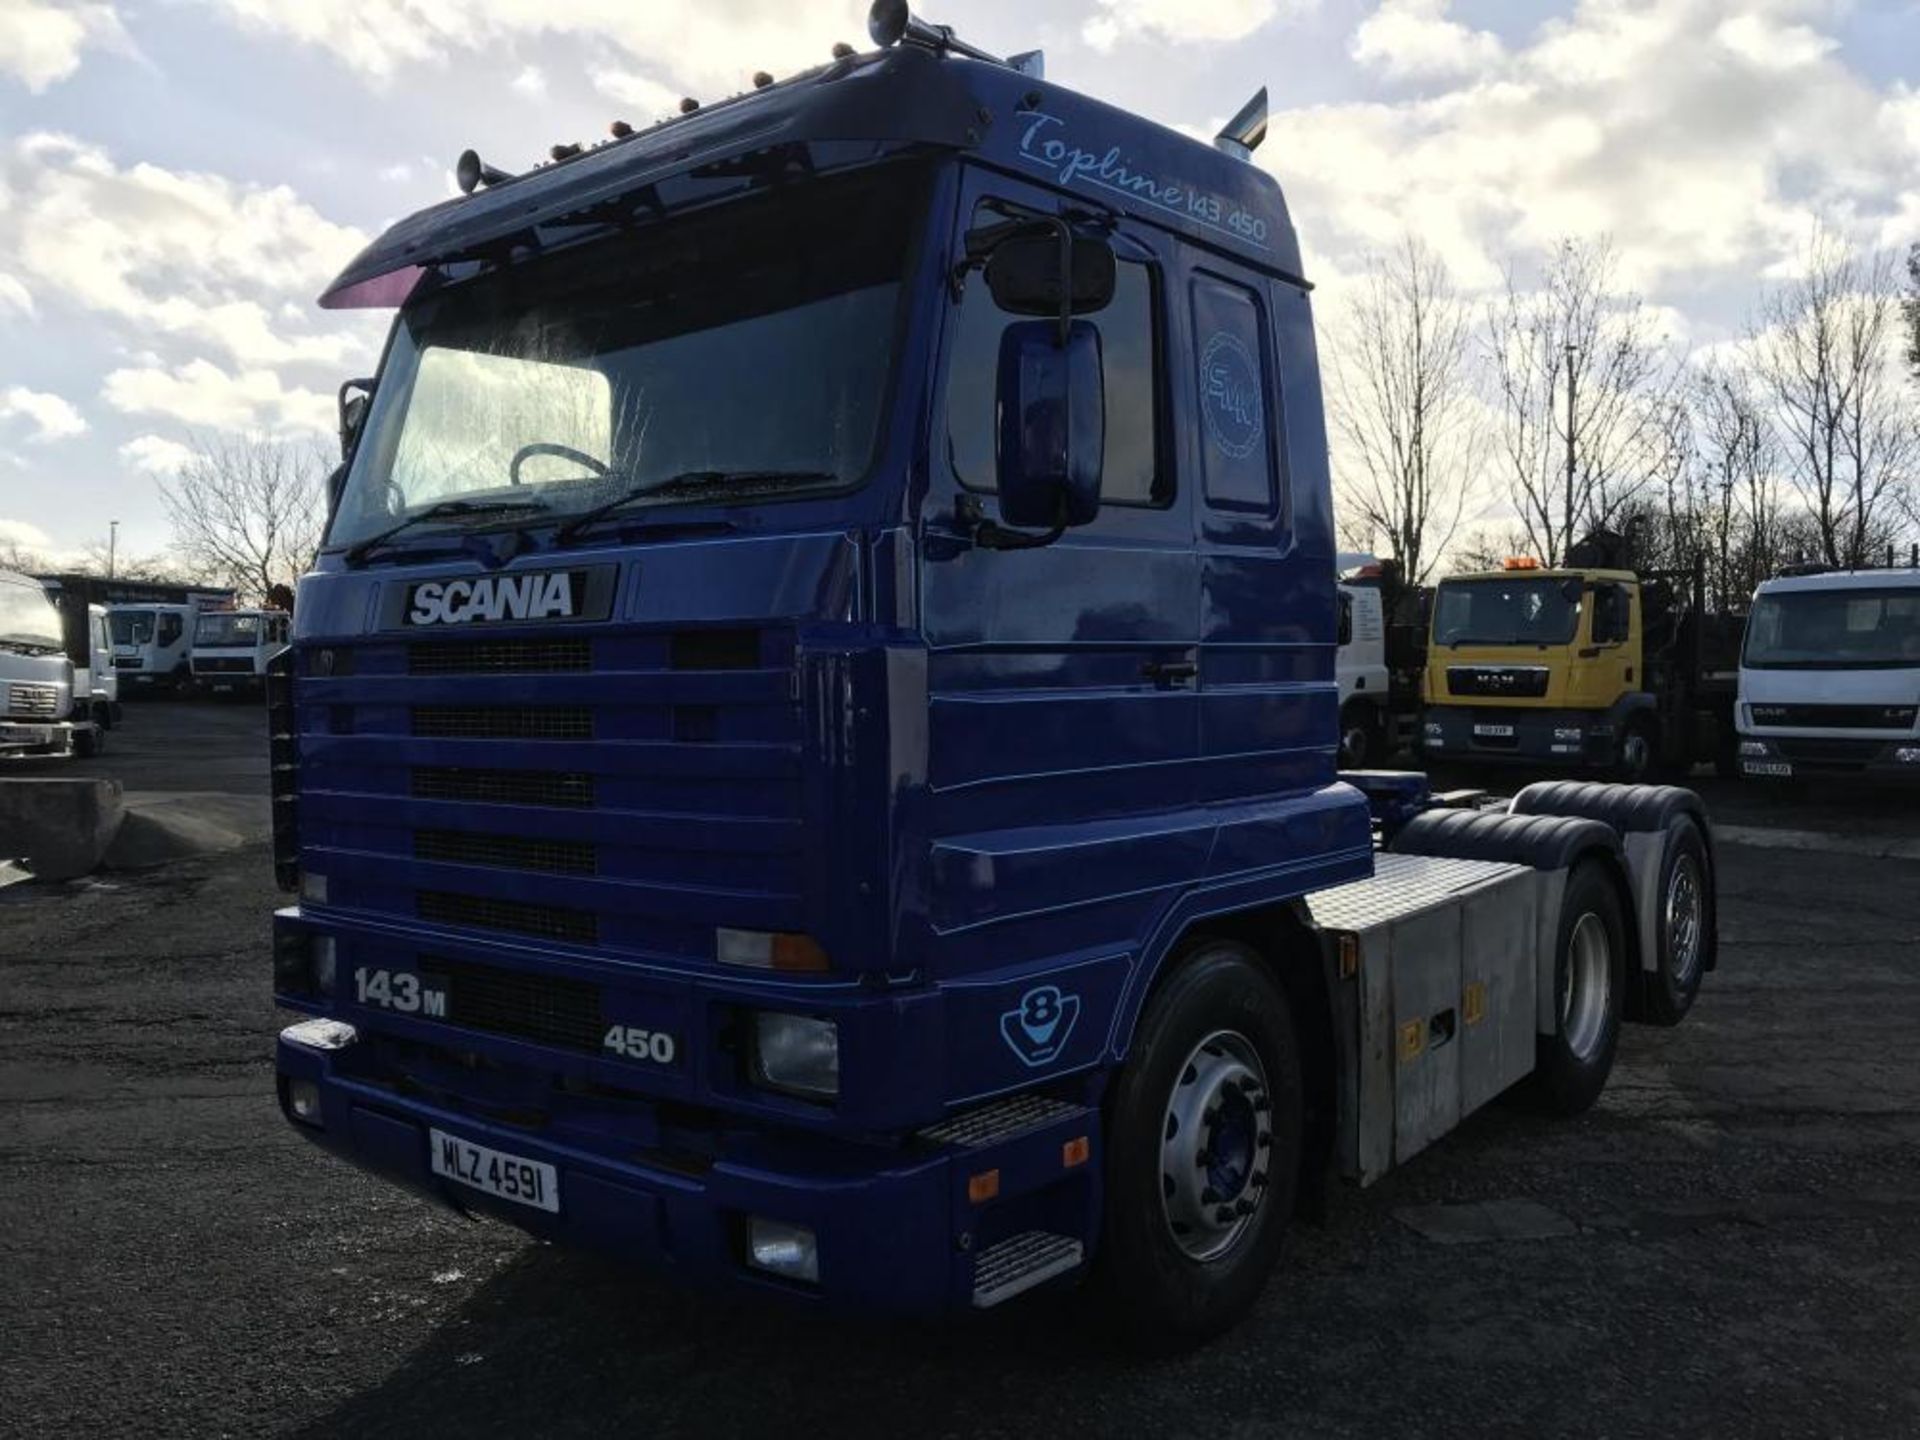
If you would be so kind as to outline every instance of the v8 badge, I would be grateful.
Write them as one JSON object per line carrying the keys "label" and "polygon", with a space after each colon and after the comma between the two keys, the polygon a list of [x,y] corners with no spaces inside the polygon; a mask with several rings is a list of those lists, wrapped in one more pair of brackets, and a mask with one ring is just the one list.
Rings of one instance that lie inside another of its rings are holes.
{"label": "v8 badge", "polygon": [[1080,1010],[1080,997],[1064,993],[1056,986],[1047,984],[1034,987],[1021,995],[1016,1008],[1001,1015],[1000,1026],[1003,1038],[1019,1059],[1029,1067],[1044,1066],[1059,1056],[1071,1035]]}

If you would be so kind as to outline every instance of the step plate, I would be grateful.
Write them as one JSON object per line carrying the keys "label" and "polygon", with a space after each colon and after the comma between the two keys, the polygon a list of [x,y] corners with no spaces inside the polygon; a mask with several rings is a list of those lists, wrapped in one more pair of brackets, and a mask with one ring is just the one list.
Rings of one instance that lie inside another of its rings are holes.
{"label": "step plate", "polygon": [[1070,1103],[1035,1094],[1025,1094],[1004,1099],[921,1130],[919,1136],[929,1142],[978,1148],[997,1143],[1064,1118],[1079,1109]]}
{"label": "step plate", "polygon": [[1084,1246],[1078,1239],[1040,1231],[1029,1231],[999,1242],[980,1253],[975,1262],[974,1308],[989,1309],[1050,1279],[1079,1267],[1084,1261]]}

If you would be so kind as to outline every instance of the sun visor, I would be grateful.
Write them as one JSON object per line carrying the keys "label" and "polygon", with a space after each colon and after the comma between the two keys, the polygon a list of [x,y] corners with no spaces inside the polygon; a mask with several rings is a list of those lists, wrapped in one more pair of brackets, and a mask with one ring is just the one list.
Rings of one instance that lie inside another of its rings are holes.
{"label": "sun visor", "polygon": [[981,140],[980,108],[960,67],[919,49],[901,48],[876,56],[858,57],[660,124],[425,210],[396,223],[355,258],[319,298],[323,309],[395,306],[405,301],[429,269],[443,263],[477,257],[521,235],[537,244],[542,227],[608,223],[648,203],[648,191],[676,175],[723,177],[747,172],[748,158],[820,142],[869,143],[890,151],[904,146],[971,147]]}

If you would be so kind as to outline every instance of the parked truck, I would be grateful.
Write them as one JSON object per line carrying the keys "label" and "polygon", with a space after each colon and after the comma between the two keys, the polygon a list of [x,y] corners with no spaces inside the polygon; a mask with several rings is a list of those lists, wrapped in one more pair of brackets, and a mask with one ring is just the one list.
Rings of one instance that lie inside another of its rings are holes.
{"label": "parked truck", "polygon": [[190,654],[191,675],[195,687],[217,696],[257,696],[263,693],[269,667],[288,647],[291,632],[290,617],[282,611],[254,609],[204,609],[196,616]]}
{"label": "parked truck", "polygon": [[182,694],[192,687],[191,648],[200,608],[198,604],[133,603],[110,606],[110,619],[114,649],[114,662],[123,680],[134,693]]}
{"label": "parked truck", "polygon": [[1406,584],[1394,562],[1383,562],[1371,555],[1351,554],[1339,557],[1340,638],[1335,667],[1339,699],[1339,762],[1346,768],[1361,769],[1414,747],[1418,740],[1426,635],[1421,592]]}
{"label": "parked truck", "polygon": [[[64,615],[39,579],[0,570],[0,755],[64,754],[89,756],[102,746],[107,716],[95,701],[91,666],[86,663],[76,667],[69,648],[75,637]],[[77,640],[89,661],[96,629],[82,608]]]}
{"label": "parked truck", "polygon": [[1598,535],[1576,547],[1566,566],[1546,568],[1530,557],[1510,557],[1501,570],[1460,575],[1441,581],[1435,596],[1425,674],[1421,745],[1428,757],[1530,764],[1603,771],[1625,782],[1639,782],[1656,770],[1683,775],[1699,762],[1710,761],[1724,774],[1733,774],[1740,617],[1708,611],[1702,566],[1667,571],[1625,569],[1620,538]]}
{"label": "parked truck", "polygon": [[1744,776],[1766,780],[1853,778],[1880,783],[1920,782],[1920,568],[1830,571],[1783,575],[1760,584],[1746,633],[1739,678],[1740,767]]}
{"label": "parked truck", "polygon": [[322,303],[399,306],[379,377],[348,392],[331,524],[269,688],[279,878],[298,898],[274,919],[275,998],[303,1016],[277,1043],[279,1103],[300,1135],[445,1204],[703,1284],[804,1303],[914,1314],[993,1307],[1039,1285],[1094,1280],[1135,1333],[1170,1344],[1218,1331],[1254,1303],[1291,1222],[1336,1177],[1370,1183],[1517,1083],[1560,1114],[1595,1101],[1628,1019],[1677,1022],[1714,960],[1713,847],[1701,802],[1683,789],[1536,785],[1499,810],[1435,808],[1419,775],[1338,777],[1335,545],[1308,287],[1279,187],[1246,159],[1265,127],[1262,100],[1207,145],[1043,81],[1036,56],[997,61],[881,0],[873,49],[514,176],[465,157],[465,196],[401,221],[347,267]]}

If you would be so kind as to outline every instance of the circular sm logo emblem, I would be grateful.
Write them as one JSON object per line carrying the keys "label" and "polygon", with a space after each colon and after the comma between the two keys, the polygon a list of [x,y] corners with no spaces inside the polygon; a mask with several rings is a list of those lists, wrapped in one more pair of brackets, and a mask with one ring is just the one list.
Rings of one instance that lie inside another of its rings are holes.
{"label": "circular sm logo emblem", "polygon": [[1236,336],[1218,331],[1205,343],[1200,360],[1201,398],[1206,427],[1214,444],[1229,457],[1239,460],[1249,455],[1261,439],[1263,410],[1258,370],[1246,345]]}

